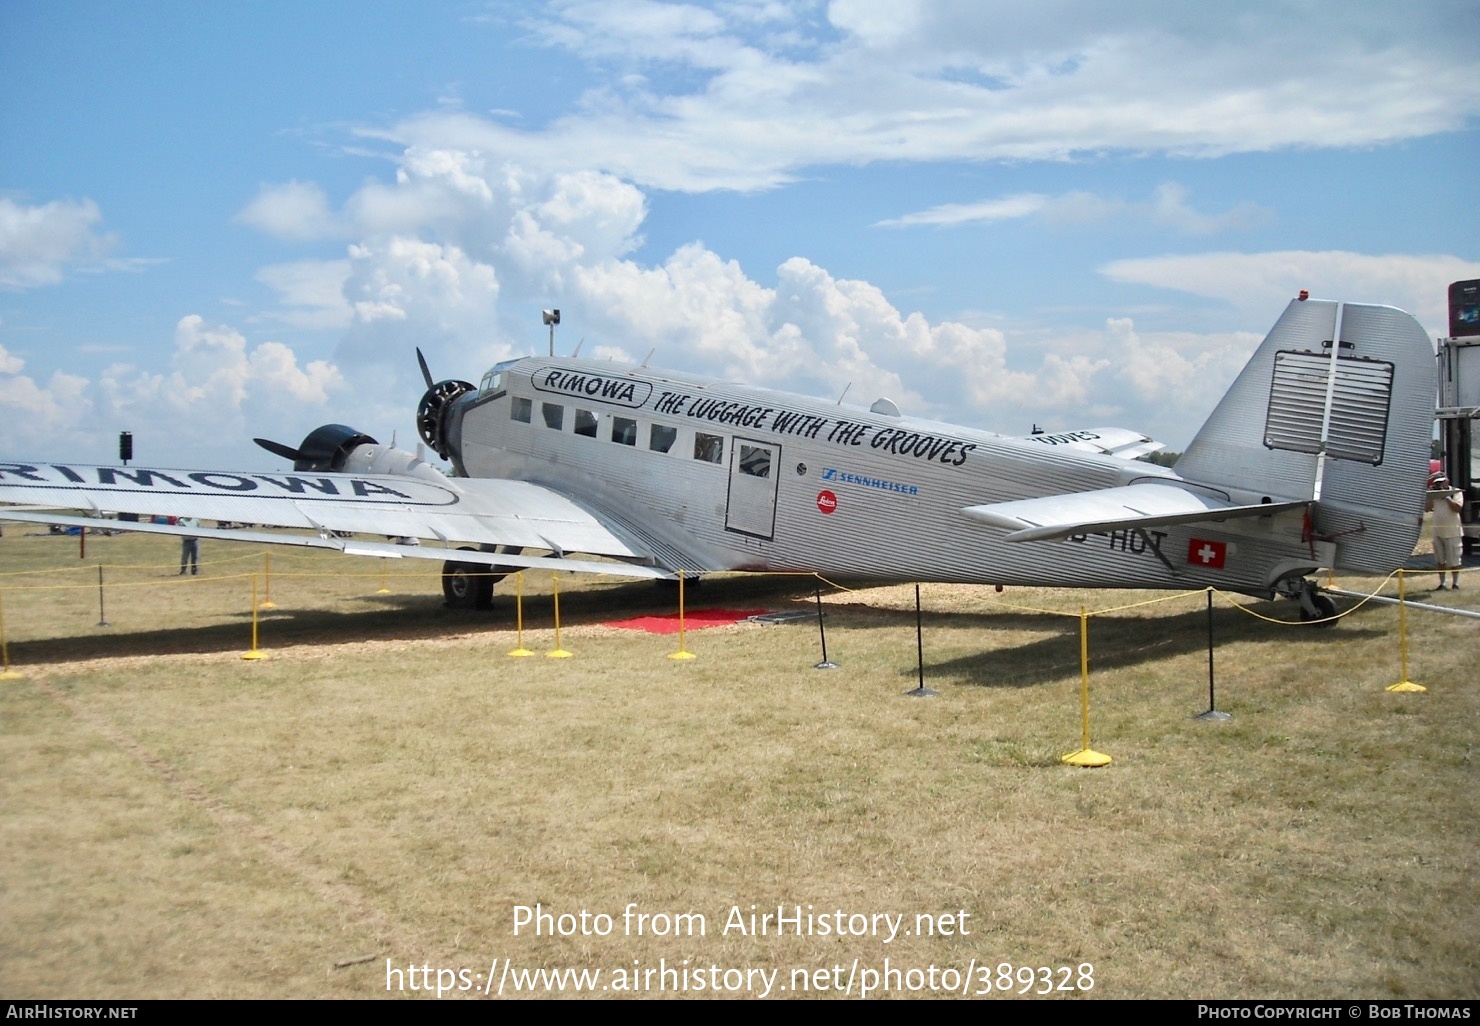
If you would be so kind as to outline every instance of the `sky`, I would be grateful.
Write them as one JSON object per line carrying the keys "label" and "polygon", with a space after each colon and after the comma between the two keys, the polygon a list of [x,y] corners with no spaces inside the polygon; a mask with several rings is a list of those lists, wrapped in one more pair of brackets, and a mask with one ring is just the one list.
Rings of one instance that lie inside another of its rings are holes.
{"label": "sky", "polygon": [[1446,285],[1480,275],[1480,7],[1471,0],[1252,0],[1232,5],[1100,0],[796,0],[472,2],[330,0],[235,3],[8,0],[0,6],[0,453],[7,459],[116,463],[118,431],[131,430],[140,465],[275,470],[282,461],[250,443],[258,435],[294,444],[317,425],[336,421],[410,448],[422,382],[413,350],[421,346],[435,375],[476,381],[497,360],[547,351],[541,309],[560,308],[556,350],[681,370],[866,405],[888,395],[907,413],[1007,433],[1109,426],[1137,428],[1180,450],[1294,294],[1402,306],[1436,337],[1446,334]]}

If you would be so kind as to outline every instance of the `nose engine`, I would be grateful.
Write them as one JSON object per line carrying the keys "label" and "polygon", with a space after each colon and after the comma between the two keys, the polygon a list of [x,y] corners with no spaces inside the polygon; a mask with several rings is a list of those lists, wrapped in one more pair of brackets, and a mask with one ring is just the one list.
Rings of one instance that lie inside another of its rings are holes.
{"label": "nose engine", "polygon": [[449,415],[457,399],[475,390],[475,386],[465,381],[448,379],[430,385],[419,403],[416,418],[417,427],[420,437],[433,451],[444,458],[454,459],[451,433],[452,423]]}
{"label": "nose engine", "polygon": [[440,456],[453,461],[456,467],[461,465],[456,453],[453,435],[454,423],[450,415],[456,401],[464,395],[475,390],[475,386],[465,381],[448,379],[435,383],[423,354],[418,347],[416,353],[419,367],[427,388],[418,406],[416,421],[419,434],[424,443]]}

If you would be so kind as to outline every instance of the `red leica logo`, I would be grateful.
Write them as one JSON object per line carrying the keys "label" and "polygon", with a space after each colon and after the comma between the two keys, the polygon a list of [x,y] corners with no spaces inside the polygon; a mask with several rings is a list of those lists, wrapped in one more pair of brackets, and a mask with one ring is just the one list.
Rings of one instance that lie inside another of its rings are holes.
{"label": "red leica logo", "polygon": [[824,490],[818,493],[817,500],[816,499],[818,510],[824,514],[831,514],[837,509],[837,499],[834,493],[828,490]]}

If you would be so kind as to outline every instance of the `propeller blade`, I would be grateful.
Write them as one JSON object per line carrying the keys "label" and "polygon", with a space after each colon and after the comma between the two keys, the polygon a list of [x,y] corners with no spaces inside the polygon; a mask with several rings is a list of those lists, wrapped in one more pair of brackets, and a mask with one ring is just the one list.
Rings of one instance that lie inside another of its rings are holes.
{"label": "propeller blade", "polygon": [[434,388],[434,380],[431,374],[427,363],[419,347],[416,347],[416,353],[421,372],[428,390]]}
{"label": "propeller blade", "polygon": [[296,448],[264,438],[254,438],[253,441],[261,447],[273,454],[296,462],[303,458],[300,451]]}

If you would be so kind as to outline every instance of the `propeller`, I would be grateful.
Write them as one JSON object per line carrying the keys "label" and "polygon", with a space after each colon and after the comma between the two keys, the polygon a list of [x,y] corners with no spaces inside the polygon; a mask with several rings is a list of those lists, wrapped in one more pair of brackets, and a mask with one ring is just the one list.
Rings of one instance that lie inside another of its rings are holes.
{"label": "propeller", "polygon": [[350,452],[360,445],[378,445],[376,439],[354,428],[341,424],[326,424],[311,431],[297,448],[268,439],[254,438],[254,442],[272,454],[294,461],[294,471],[307,472],[333,472],[341,469]]}
{"label": "propeller", "polygon": [[423,441],[442,458],[451,458],[451,445],[448,436],[448,414],[455,401],[463,395],[475,390],[475,386],[468,382],[454,379],[435,382],[424,356],[418,346],[416,353],[419,366],[427,388],[418,406],[416,418],[418,431]]}

